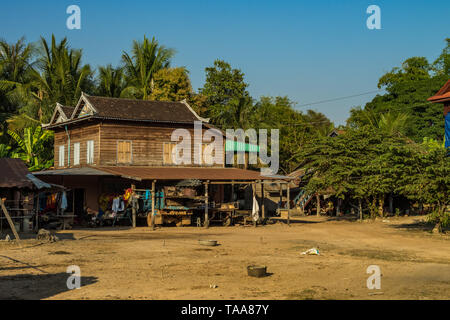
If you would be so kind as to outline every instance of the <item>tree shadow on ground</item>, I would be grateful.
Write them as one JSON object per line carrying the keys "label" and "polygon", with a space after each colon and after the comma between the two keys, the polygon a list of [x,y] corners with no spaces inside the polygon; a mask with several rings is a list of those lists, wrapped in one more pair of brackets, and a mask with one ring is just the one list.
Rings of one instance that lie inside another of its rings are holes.
{"label": "tree shadow on ground", "polygon": [[[57,231],[51,233],[57,236],[59,240],[76,240],[73,233],[60,233]],[[19,236],[21,240],[35,240],[37,236],[37,233],[31,232],[33,233],[19,233]],[[8,236],[9,234],[10,239],[15,239],[15,237],[11,231],[9,230],[5,231],[5,229],[0,235],[0,240],[4,240],[7,234]]]}
{"label": "tree shadow on ground", "polygon": [[[289,223],[292,224],[313,224],[322,223],[326,221],[318,221],[302,220],[301,218],[297,217],[291,217]],[[270,218],[268,223],[266,224],[274,224],[278,222],[281,222],[287,224],[287,219],[278,217],[273,217],[275,218]]]}
{"label": "tree shadow on ground", "polygon": [[329,216],[327,217],[327,221],[348,221],[352,222],[360,220],[359,219],[359,217],[355,215],[349,215],[345,216]]}
{"label": "tree shadow on ground", "polygon": [[[67,281],[70,276],[70,273],[57,273],[55,274],[21,274],[6,276],[0,276],[0,300],[38,300],[48,298],[67,291],[70,291],[67,286]],[[81,287],[86,286],[97,282],[97,277],[81,277]]]}
{"label": "tree shadow on ground", "polygon": [[394,225],[390,225],[390,227],[397,229],[403,229],[411,231],[424,231],[431,232],[433,229],[435,225],[432,223],[430,223],[422,221],[414,221],[416,222],[399,224]]}

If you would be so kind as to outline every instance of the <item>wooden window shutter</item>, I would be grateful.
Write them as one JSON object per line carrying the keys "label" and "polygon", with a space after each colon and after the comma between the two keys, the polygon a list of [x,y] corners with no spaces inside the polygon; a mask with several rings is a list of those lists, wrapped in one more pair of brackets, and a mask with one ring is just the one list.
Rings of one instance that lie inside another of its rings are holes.
{"label": "wooden window shutter", "polygon": [[172,164],[174,163],[173,158],[173,150],[175,149],[176,145],[175,143],[164,143],[163,148],[163,163],[166,164]]}
{"label": "wooden window shutter", "polygon": [[131,163],[131,143],[130,141],[126,141],[124,144],[124,157],[125,163]]}
{"label": "wooden window shutter", "polygon": [[131,163],[132,150],[131,149],[131,141],[118,141],[117,148],[117,162],[120,163]]}

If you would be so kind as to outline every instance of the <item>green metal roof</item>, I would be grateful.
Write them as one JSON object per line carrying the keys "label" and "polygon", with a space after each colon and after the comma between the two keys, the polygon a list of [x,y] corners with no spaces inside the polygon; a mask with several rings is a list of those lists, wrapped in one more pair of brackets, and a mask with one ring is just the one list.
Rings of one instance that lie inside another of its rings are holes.
{"label": "green metal roof", "polygon": [[237,151],[252,152],[259,152],[259,146],[254,144],[244,143],[240,141],[226,140],[225,148],[225,152],[233,152]]}

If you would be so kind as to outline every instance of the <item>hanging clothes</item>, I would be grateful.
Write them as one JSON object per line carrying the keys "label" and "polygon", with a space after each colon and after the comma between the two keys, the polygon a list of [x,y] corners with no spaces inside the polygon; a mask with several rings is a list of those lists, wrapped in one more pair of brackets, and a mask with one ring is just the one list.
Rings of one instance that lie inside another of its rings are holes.
{"label": "hanging clothes", "polygon": [[124,193],[123,199],[126,201],[128,201],[131,196],[132,192],[132,190],[133,189],[129,188],[125,190],[125,195]]}
{"label": "hanging clothes", "polygon": [[252,217],[255,222],[259,220],[259,206],[257,201],[254,195],[253,200],[252,213]]}
{"label": "hanging clothes", "polygon": [[66,210],[68,206],[67,199],[66,191],[63,191],[61,197],[61,201],[60,208],[64,211]]}
{"label": "hanging clothes", "polygon": [[124,202],[120,197],[119,199],[119,207],[118,211],[124,211],[125,207],[124,209]]}
{"label": "hanging clothes", "polygon": [[121,198],[117,197],[113,199],[112,205],[112,209],[111,209],[113,213],[114,217],[116,215],[119,210],[120,203],[120,199]]}

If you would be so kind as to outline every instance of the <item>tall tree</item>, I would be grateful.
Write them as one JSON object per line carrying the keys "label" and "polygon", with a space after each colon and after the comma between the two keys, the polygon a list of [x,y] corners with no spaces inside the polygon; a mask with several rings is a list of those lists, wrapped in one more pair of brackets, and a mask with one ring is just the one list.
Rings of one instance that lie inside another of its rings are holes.
{"label": "tall tree", "polygon": [[[425,57],[413,57],[405,60],[400,67],[396,67],[384,75],[379,80],[378,87],[387,90],[386,94],[378,95],[370,102],[365,105],[364,111],[372,112],[376,123],[378,122],[382,114],[390,112],[408,114],[408,119],[402,131],[409,137],[417,142],[421,142],[425,137],[442,140],[444,127],[442,119],[442,106],[435,104],[428,103],[427,98],[435,94],[442,86],[449,77],[449,68],[450,52],[449,45],[450,41],[447,40],[447,46],[442,52],[439,58],[431,65]],[[367,124],[366,120],[361,113],[361,109],[352,109],[350,117],[347,122],[350,126],[355,127]]]}
{"label": "tall tree", "polygon": [[199,89],[200,94],[206,96],[209,107],[207,114],[213,123],[223,124],[228,120],[222,120],[224,117],[229,118],[235,111],[244,112],[244,109],[250,108],[252,104],[250,96],[247,90],[248,84],[244,82],[244,75],[241,70],[232,68],[230,64],[221,60],[215,60],[213,66],[205,68],[206,74],[206,79],[203,88]]}
{"label": "tall tree", "polygon": [[131,55],[125,52],[123,53],[122,58],[125,65],[125,71],[127,83],[128,84],[124,91],[123,96],[132,97],[145,100],[149,99],[154,87],[154,77],[155,73],[164,68],[170,67],[171,60],[175,53],[175,51],[160,45],[154,37],[150,40],[144,36],[144,40],[142,42],[134,40]]}
{"label": "tall tree", "polygon": [[125,81],[123,68],[119,67],[115,68],[110,64],[106,66],[100,66],[99,69],[98,82],[98,86],[97,91],[100,96],[114,97],[119,98],[121,95],[126,86]]}
{"label": "tall tree", "polygon": [[3,130],[8,130],[5,124],[5,120],[10,117],[18,114],[20,108],[26,103],[30,96],[31,82],[31,72],[33,69],[33,57],[34,49],[31,44],[26,44],[24,38],[20,38],[16,43],[8,43],[4,40],[0,40],[0,120],[3,125]]}
{"label": "tall tree", "polygon": [[189,100],[193,93],[187,69],[183,67],[179,67],[177,68],[165,68],[158,71],[154,74],[154,87],[150,97],[151,100],[171,101],[181,101],[185,99]]}
{"label": "tall tree", "polygon": [[82,91],[90,92],[93,90],[92,71],[89,65],[82,65],[82,50],[75,49],[71,49],[68,44],[67,38],[62,39],[58,44],[53,34],[49,45],[45,38],[41,37],[39,51],[38,70],[34,74],[36,82],[37,91],[34,95],[40,104],[40,113],[42,117],[41,121],[48,121],[51,116],[55,103],[58,102],[64,105],[75,105],[81,95]]}

